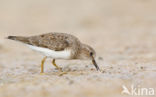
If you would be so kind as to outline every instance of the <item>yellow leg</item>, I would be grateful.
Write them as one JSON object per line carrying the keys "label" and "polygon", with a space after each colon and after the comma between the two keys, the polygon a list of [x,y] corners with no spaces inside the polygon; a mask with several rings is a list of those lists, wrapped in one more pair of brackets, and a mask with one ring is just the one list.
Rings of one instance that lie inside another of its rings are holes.
{"label": "yellow leg", "polygon": [[56,65],[55,60],[54,58],[52,62],[52,63],[58,70],[62,72],[62,69]]}
{"label": "yellow leg", "polygon": [[44,72],[44,65],[45,61],[47,58],[48,57],[44,57],[41,63],[41,74],[45,73]]}
{"label": "yellow leg", "polygon": [[59,76],[64,76],[62,75],[67,74],[67,72],[63,72],[61,68],[56,65],[55,60],[54,58],[52,62],[52,63],[61,73],[60,72]]}

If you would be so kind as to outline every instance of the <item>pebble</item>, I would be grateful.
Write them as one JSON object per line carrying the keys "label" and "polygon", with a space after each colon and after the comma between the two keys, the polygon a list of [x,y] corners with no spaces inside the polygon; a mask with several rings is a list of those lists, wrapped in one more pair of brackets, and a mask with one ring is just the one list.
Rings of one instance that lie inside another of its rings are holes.
{"label": "pebble", "polygon": [[98,57],[99,60],[103,60],[103,57]]}

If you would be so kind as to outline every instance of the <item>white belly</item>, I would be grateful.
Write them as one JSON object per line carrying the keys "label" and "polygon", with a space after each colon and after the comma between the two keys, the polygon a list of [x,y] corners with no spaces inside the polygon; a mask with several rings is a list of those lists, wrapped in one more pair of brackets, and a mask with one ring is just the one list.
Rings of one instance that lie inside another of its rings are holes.
{"label": "white belly", "polygon": [[26,45],[33,50],[34,50],[43,54],[48,57],[54,58],[57,59],[70,59],[71,54],[71,50],[69,50],[57,51],[51,50],[46,48],[40,47],[30,45]]}

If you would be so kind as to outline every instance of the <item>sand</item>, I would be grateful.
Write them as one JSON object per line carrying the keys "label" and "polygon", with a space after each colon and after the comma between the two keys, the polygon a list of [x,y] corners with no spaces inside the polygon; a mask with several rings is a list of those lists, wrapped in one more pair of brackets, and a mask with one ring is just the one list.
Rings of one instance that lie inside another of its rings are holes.
{"label": "sand", "polygon": [[[0,20],[0,97],[125,97],[130,95],[125,94],[121,94],[123,84],[129,89],[133,85],[138,89],[142,87],[147,88],[154,88],[156,93],[156,27],[156,13],[155,8],[156,0],[82,0],[68,0],[64,1],[54,0],[29,0],[23,1],[19,0],[5,1],[0,0],[0,13],[1,11]],[[30,36],[48,32],[62,32],[71,34],[76,36],[84,43],[91,45],[97,51],[97,57],[96,59],[98,64],[101,69],[101,73],[96,70],[90,61],[74,60],[56,60],[57,64],[68,74],[61,75],[51,64],[52,59],[48,59],[45,64],[45,75],[40,75],[40,63],[43,56],[38,53],[31,50],[21,43],[5,39],[9,35],[21,35]],[[147,96],[145,95],[141,97]]]}

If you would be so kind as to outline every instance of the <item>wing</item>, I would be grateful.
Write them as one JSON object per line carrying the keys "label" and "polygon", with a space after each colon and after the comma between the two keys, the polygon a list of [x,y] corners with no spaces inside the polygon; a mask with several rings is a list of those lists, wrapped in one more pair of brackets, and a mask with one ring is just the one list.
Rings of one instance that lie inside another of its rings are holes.
{"label": "wing", "polygon": [[65,49],[65,48],[69,47],[69,42],[67,41],[69,37],[66,35],[62,33],[50,33],[46,34],[43,34],[38,36],[34,36],[28,37],[28,42],[29,40],[28,44],[37,46],[51,49],[56,51],[60,51]]}
{"label": "wing", "polygon": [[49,33],[40,35],[27,37],[19,36],[9,36],[6,38],[13,40],[19,41],[24,43],[27,44],[40,47],[48,48],[56,51],[60,51],[65,49],[68,48],[72,48],[74,49],[73,53],[75,53],[79,50],[78,46],[79,47],[81,43],[75,36],[65,33],[60,33],[53,32]]}

